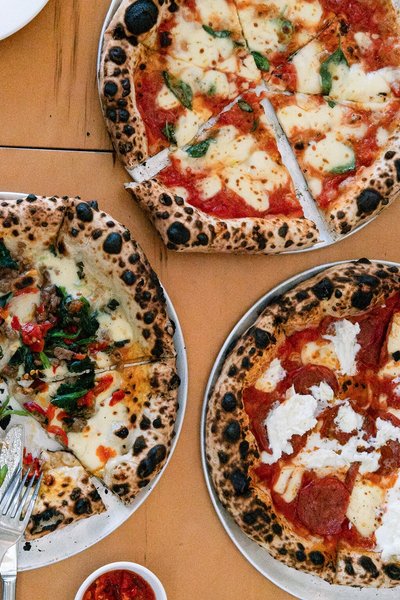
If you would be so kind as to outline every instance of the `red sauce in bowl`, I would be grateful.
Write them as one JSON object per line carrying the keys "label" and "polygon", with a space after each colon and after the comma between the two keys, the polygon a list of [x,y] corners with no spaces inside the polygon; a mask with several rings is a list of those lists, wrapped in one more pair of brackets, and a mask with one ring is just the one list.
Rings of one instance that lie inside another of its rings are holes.
{"label": "red sauce in bowl", "polygon": [[138,574],[128,570],[113,570],[100,575],[90,586],[84,593],[83,600],[157,600],[154,591],[147,581]]}

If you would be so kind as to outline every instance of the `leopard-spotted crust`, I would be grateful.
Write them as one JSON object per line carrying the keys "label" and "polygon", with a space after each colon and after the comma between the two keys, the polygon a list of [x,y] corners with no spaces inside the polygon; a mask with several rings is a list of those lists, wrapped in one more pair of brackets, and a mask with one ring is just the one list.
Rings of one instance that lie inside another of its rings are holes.
{"label": "leopard-spotted crust", "polygon": [[161,470],[168,456],[173,438],[173,432],[178,406],[177,397],[180,381],[176,371],[175,359],[171,359],[147,365],[133,367],[124,369],[125,388],[131,394],[127,409],[132,415],[136,415],[134,436],[131,441],[131,446],[126,454],[114,458],[108,461],[103,477],[104,483],[126,503],[130,503],[141,489],[147,486]]}
{"label": "leopard-spotted crust", "polygon": [[66,208],[66,198],[37,196],[32,193],[23,198],[0,201],[0,237],[14,258],[23,264],[27,268],[33,265],[35,257],[55,246],[58,233],[62,224]]}
{"label": "leopard-spotted crust", "polygon": [[[346,552],[333,553],[324,549],[321,538],[313,537],[302,539],[293,532],[289,523],[275,512],[266,489],[261,490],[251,475],[253,469],[259,462],[259,452],[254,438],[249,429],[249,421],[242,404],[242,389],[255,381],[274,356],[278,346],[294,332],[318,324],[324,316],[355,315],[380,303],[400,289],[400,272],[397,267],[363,260],[332,267],[298,285],[271,303],[251,328],[229,348],[222,370],[210,395],[206,421],[206,452],[209,471],[219,499],[245,533],[269,551],[273,557],[297,569],[316,574],[329,581],[341,584],[363,586],[372,584],[382,586],[396,585],[399,581],[400,563],[382,564],[379,555],[373,553],[375,558],[363,552],[352,558],[353,568],[346,567]],[[380,576],[372,577],[372,560]]]}
{"label": "leopard-spotted crust", "polygon": [[138,204],[146,211],[162,238],[168,249],[179,251],[214,252],[230,252],[260,254],[273,254],[289,250],[311,247],[319,241],[319,235],[315,223],[305,218],[293,218],[277,216],[265,219],[257,218],[223,219],[211,216],[191,205],[182,198],[173,194],[168,188],[153,178],[152,180],[142,183],[125,184]]}
{"label": "leopard-spotted crust", "polygon": [[61,254],[73,257],[76,262],[82,261],[89,273],[90,272],[109,288],[115,290],[115,295],[123,306],[132,324],[139,332],[139,348],[135,345],[120,349],[121,361],[136,361],[140,359],[157,359],[174,356],[175,352],[173,343],[174,325],[167,316],[164,293],[158,279],[137,242],[132,239],[129,231],[105,212],[99,210],[95,202],[89,203],[76,199],[70,199],[63,224],[58,237],[58,250]]}
{"label": "leopard-spotted crust", "polygon": [[63,451],[46,451],[41,454],[43,477],[37,500],[25,533],[25,539],[30,540],[37,539],[73,523],[96,514],[100,514],[106,510],[100,496],[86,471],[79,462],[71,453]]}
{"label": "leopard-spotted crust", "polygon": [[381,156],[374,164],[362,171],[346,193],[342,194],[338,200],[328,207],[326,214],[329,225],[337,235],[343,235],[348,233],[358,226],[378,215],[382,210],[400,196],[400,131],[396,131],[389,139]]}

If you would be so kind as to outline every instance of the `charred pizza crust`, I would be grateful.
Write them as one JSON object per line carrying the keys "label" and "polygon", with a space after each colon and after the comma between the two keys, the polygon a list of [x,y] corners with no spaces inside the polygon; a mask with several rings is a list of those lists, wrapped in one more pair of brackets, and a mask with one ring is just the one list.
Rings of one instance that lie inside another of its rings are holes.
{"label": "charred pizza crust", "polygon": [[398,130],[390,138],[385,146],[385,150],[377,161],[368,168],[364,169],[350,185],[348,191],[342,194],[338,200],[328,207],[326,214],[330,226],[336,234],[343,235],[348,233],[358,226],[378,215],[383,209],[399,197],[400,189],[400,131]]}
{"label": "charred pizza crust", "polygon": [[[147,486],[154,477],[159,473],[167,458],[173,437],[173,431],[178,407],[177,396],[180,380],[176,370],[175,361],[172,359],[151,364],[124,369],[125,384],[124,389],[129,393],[128,412],[135,425],[135,433],[130,447],[127,453],[109,461],[106,466],[102,478],[105,484],[126,503],[130,503],[141,489]],[[136,390],[137,382],[140,378],[144,381]]]}
{"label": "charred pizza crust", "polygon": [[168,249],[179,251],[214,252],[238,252],[260,254],[278,253],[290,249],[310,247],[319,241],[318,231],[314,223],[306,218],[287,218],[281,215],[263,219],[259,218],[224,219],[211,216],[191,205],[181,197],[175,195],[155,178],[142,184],[132,183],[125,185],[135,200],[148,214],[161,236]]}
{"label": "charred pizza crust", "polygon": [[400,563],[383,564],[378,554],[340,550],[338,555],[325,550],[319,537],[299,538],[285,519],[275,513],[268,492],[260,488],[252,477],[252,469],[259,463],[259,454],[255,439],[249,428],[249,420],[243,408],[242,393],[244,387],[255,381],[274,355],[276,348],[292,333],[319,323],[324,316],[354,315],[380,303],[400,288],[400,273],[398,267],[361,260],[332,267],[298,285],[268,305],[254,325],[241,336],[228,351],[222,370],[210,395],[206,420],[206,452],[208,467],[215,489],[221,502],[245,533],[269,551],[271,555],[289,566],[318,575],[330,582],[359,586],[374,585],[394,585],[399,582]]}
{"label": "charred pizza crust", "polygon": [[97,490],[91,481],[87,472],[73,455],[68,452],[60,451],[50,452],[42,452],[41,458],[43,462],[43,478],[36,503],[25,533],[25,539],[30,540],[37,539],[49,533],[95,514],[100,514],[106,510]]}

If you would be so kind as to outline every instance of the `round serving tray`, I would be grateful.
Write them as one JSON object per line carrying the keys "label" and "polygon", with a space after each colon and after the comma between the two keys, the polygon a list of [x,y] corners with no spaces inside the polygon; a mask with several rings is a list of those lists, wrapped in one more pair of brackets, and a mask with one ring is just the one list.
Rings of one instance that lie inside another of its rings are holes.
{"label": "round serving tray", "polygon": [[[314,220],[320,232],[321,241],[308,248],[292,250],[286,250],[281,254],[290,254],[308,252],[331,246],[340,241],[351,236],[359,231],[376,219],[378,215],[373,216],[355,228],[350,232],[339,237],[330,231],[327,223],[322,217],[315,205],[313,200],[309,197],[306,203],[304,210],[305,216],[309,217]],[[155,177],[158,172],[168,164],[168,150],[166,149],[155,156],[150,158],[142,164],[131,169],[126,168],[126,170],[133,181],[141,182]],[[105,33],[108,26],[123,1],[124,0],[111,0],[102,28],[100,35],[97,57],[97,77],[99,98],[101,103],[100,74],[103,42]],[[307,191],[305,181],[301,183],[297,183],[295,187],[300,197],[310,196]],[[274,129],[278,140],[285,136],[281,128],[275,124],[276,118],[271,122]],[[287,167],[291,175],[300,169],[293,166],[294,158],[292,157],[287,159],[288,162]],[[309,215],[311,203],[314,207],[311,214]],[[395,0],[400,5],[400,0]],[[261,84],[264,90],[265,84]]]}
{"label": "round serving tray", "polygon": [[[175,435],[172,442],[169,456],[161,472],[153,479],[149,485],[140,492],[129,506],[124,505],[97,480],[93,479],[107,509],[103,514],[96,515],[48,535],[38,540],[26,544],[22,539],[19,545],[18,562],[18,570],[23,571],[43,567],[70,557],[88,548],[98,542],[111,533],[121,525],[140,507],[156,486],[164,472],[171,458],[177,443],[182,426],[186,405],[188,381],[188,373],[185,343],[177,314],[171,301],[164,288],[169,316],[176,326],[174,338],[174,343],[177,355],[177,371],[181,380],[178,396],[179,407],[175,424]],[[28,194],[0,192],[0,200],[15,200],[26,197]]]}
{"label": "round serving tray", "polygon": [[[357,588],[329,584],[318,577],[295,570],[272,558],[266,551],[244,534],[220,503],[214,488],[207,468],[205,438],[205,428],[208,399],[223,366],[228,350],[245,331],[254,324],[256,320],[273,298],[286,292],[303,281],[318,274],[332,266],[338,265],[351,261],[338,261],[318,266],[305,271],[283,282],[268,292],[255,303],[238,322],[228,336],[217,357],[209,377],[205,392],[201,420],[201,451],[202,463],[205,479],[212,503],[225,530],[242,555],[264,576],[278,586],[301,600],[349,600],[350,595],[353,600],[393,600],[399,598],[399,590],[395,588],[389,589]],[[371,261],[393,266],[400,267],[399,263],[387,261]]]}

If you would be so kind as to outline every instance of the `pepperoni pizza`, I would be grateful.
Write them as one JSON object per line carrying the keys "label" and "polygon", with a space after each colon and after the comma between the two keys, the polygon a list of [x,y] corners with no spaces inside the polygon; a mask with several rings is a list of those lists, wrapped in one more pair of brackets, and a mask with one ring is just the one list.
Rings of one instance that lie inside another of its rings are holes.
{"label": "pepperoni pizza", "polygon": [[400,270],[393,266],[361,260],[332,267],[298,285],[267,306],[257,321],[238,341],[227,357],[209,400],[206,428],[206,451],[209,470],[220,500],[244,532],[269,551],[272,556],[288,565],[317,575],[337,584],[383,587],[391,587],[400,583],[400,522],[399,518],[400,482]]}

